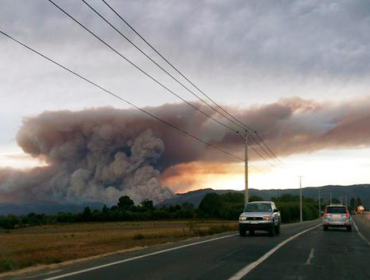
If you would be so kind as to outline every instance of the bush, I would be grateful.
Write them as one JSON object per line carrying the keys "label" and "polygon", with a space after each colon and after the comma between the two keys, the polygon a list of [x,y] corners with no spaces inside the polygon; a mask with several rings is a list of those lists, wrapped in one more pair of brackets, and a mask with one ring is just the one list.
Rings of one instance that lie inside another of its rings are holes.
{"label": "bush", "polygon": [[141,240],[145,238],[145,235],[144,235],[140,233],[137,233],[139,234],[135,234],[133,237],[133,240]]}
{"label": "bush", "polygon": [[204,196],[199,206],[199,209],[207,216],[205,217],[216,218],[220,218],[223,208],[224,201],[222,197],[219,195],[215,193],[209,193]]}

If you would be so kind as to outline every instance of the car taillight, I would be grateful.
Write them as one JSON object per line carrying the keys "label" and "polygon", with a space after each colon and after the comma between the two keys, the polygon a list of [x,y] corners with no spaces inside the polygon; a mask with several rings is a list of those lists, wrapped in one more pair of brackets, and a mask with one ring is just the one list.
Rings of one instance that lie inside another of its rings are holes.
{"label": "car taillight", "polygon": [[350,213],[347,212],[346,215],[347,218],[350,217]]}
{"label": "car taillight", "polygon": [[324,217],[328,217],[328,213],[326,211],[324,214]]}

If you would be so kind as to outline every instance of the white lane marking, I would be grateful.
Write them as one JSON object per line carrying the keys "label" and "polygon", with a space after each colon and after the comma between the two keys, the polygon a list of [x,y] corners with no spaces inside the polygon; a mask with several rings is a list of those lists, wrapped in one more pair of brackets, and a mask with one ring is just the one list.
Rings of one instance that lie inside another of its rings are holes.
{"label": "white lane marking", "polygon": [[279,249],[289,242],[293,240],[299,236],[307,232],[320,226],[322,226],[322,224],[320,224],[300,232],[280,243],[257,260],[249,264],[231,277],[227,280],[238,280],[244,277],[260,264],[263,262],[273,254]]}
{"label": "white lane marking", "polygon": [[306,262],[306,265],[310,265],[311,263],[311,261],[314,256],[314,248],[312,248],[310,252],[309,256]]}
{"label": "white lane marking", "polygon": [[32,275],[21,278],[23,279],[30,279],[38,277],[40,277],[53,274],[58,273],[62,271],[62,269],[57,269],[59,270],[55,270],[51,271],[36,275]]}
{"label": "white lane marking", "polygon": [[353,224],[356,230],[359,235],[365,242],[366,243],[370,246],[370,244],[369,240],[366,240],[368,239],[364,236],[362,234],[359,230],[355,222],[354,221],[353,219]]}
{"label": "white lane marking", "polygon": [[85,269],[74,272],[69,273],[45,279],[46,280],[53,280],[60,279],[68,277],[75,275],[84,273],[116,265],[148,257],[172,251],[178,250],[184,248],[193,246],[206,243],[223,239],[239,235],[239,233],[235,234],[233,234],[216,238],[211,239],[197,242],[180,246],[159,251],[143,255],[130,258],[106,264]]}

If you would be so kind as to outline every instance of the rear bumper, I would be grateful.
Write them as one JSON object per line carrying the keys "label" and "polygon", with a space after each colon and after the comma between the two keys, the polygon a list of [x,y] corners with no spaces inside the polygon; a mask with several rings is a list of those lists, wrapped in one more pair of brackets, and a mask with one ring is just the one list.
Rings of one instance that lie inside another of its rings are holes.
{"label": "rear bumper", "polygon": [[351,220],[347,221],[330,221],[324,220],[323,223],[325,226],[336,227],[347,227],[352,225],[352,221]]}

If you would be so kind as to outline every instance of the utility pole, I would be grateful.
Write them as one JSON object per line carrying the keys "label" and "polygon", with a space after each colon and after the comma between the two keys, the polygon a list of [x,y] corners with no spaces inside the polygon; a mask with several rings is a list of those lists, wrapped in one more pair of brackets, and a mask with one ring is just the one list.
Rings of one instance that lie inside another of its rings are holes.
{"label": "utility pole", "polygon": [[345,196],[345,201],[346,207],[348,207],[347,194]]}
{"label": "utility pole", "polygon": [[303,216],[302,205],[302,176],[299,176],[300,180],[300,221],[302,224],[303,220]]}
{"label": "utility pole", "polygon": [[245,136],[245,190],[244,194],[245,198],[245,205],[248,203],[249,199],[249,189],[248,191],[249,185],[249,177],[248,162],[249,158],[248,153],[248,140],[249,134],[248,136],[248,131],[246,131]]}
{"label": "utility pole", "polygon": [[330,193],[330,206],[332,203],[332,193]]}
{"label": "utility pole", "polygon": [[319,211],[319,218],[321,218],[321,201],[320,188],[318,188],[318,197]]}

